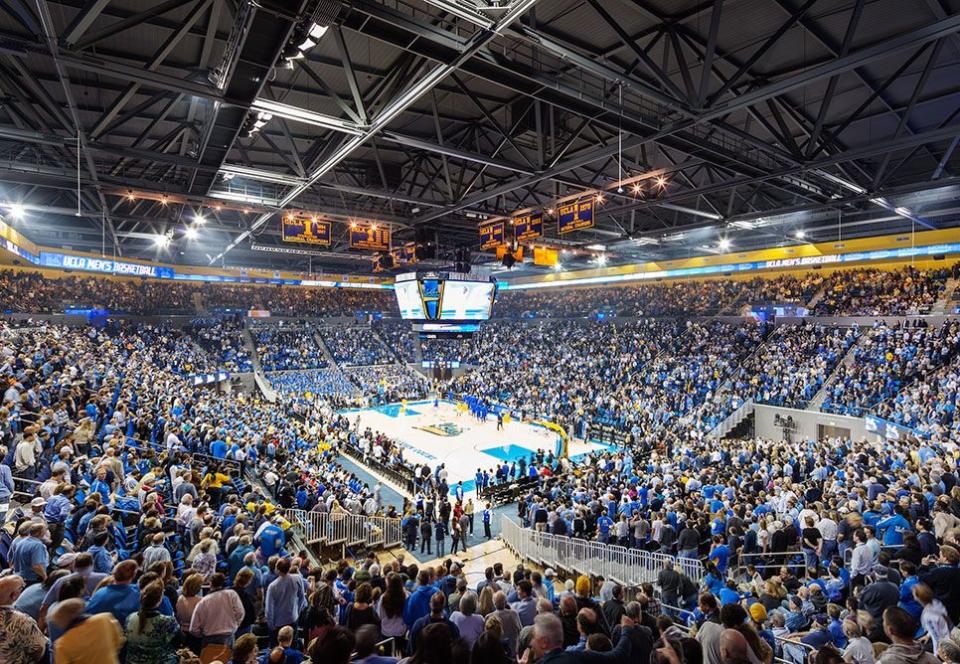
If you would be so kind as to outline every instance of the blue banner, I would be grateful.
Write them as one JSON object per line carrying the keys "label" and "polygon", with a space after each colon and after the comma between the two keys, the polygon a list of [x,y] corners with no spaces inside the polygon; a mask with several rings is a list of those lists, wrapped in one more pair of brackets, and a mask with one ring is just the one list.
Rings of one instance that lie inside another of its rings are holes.
{"label": "blue banner", "polygon": [[480,242],[480,250],[483,251],[493,249],[503,244],[505,239],[505,223],[501,221],[483,224],[478,227]]}
{"label": "blue banner", "polygon": [[332,226],[331,222],[318,220],[312,217],[294,216],[287,216],[281,219],[282,241],[325,246],[330,246],[331,241]]}
{"label": "blue banner", "polygon": [[373,226],[361,226],[356,228],[350,228],[349,235],[349,244],[350,248],[355,249],[378,251],[390,251],[391,236],[389,228],[381,228]]}
{"label": "blue banner", "polygon": [[513,222],[514,230],[514,236],[517,242],[522,242],[541,237],[543,234],[543,222],[541,213],[533,215],[527,215],[514,218]]}
{"label": "blue banner", "polygon": [[594,203],[592,199],[591,200],[581,201],[568,205],[558,206],[558,231],[562,234],[584,229],[589,228],[594,226]]}

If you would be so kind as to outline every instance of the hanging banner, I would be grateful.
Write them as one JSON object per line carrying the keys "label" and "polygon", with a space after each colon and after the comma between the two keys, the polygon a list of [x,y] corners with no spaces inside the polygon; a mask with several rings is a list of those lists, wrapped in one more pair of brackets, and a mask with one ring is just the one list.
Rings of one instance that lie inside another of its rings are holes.
{"label": "hanging banner", "polygon": [[416,262],[416,244],[413,242],[409,242],[390,251],[396,264],[405,263],[412,263]]}
{"label": "hanging banner", "polygon": [[382,228],[371,225],[369,226],[358,226],[355,228],[351,227],[349,231],[349,248],[354,249],[377,251],[390,251],[391,236],[389,228]]}
{"label": "hanging banner", "polygon": [[541,214],[532,214],[514,218],[513,223],[515,240],[518,242],[528,241],[543,236],[543,220]]}
{"label": "hanging banner", "polygon": [[594,200],[585,200],[568,205],[558,206],[558,229],[561,234],[567,233],[592,227],[594,226]]}
{"label": "hanging banner", "polygon": [[501,221],[481,225],[478,228],[480,239],[480,250],[484,251],[496,248],[505,243],[505,223]]}
{"label": "hanging banner", "polygon": [[287,215],[282,218],[281,222],[282,238],[283,242],[291,242],[325,246],[331,246],[332,223],[328,221],[322,221],[312,217]]}

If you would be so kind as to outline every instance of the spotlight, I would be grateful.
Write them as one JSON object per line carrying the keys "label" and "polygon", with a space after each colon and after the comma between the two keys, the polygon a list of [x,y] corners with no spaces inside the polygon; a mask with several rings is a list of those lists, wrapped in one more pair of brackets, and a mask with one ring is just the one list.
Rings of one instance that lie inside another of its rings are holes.
{"label": "spotlight", "polygon": [[659,188],[663,189],[665,188],[667,184],[667,180],[665,176],[658,176],[656,179],[656,183]]}
{"label": "spotlight", "polygon": [[604,201],[604,197],[602,193],[598,193],[595,198],[595,199],[598,204],[602,204]]}
{"label": "spotlight", "polygon": [[25,209],[23,205],[18,203],[13,204],[9,205],[9,210],[10,214],[13,218],[18,219],[22,218],[25,214]]}
{"label": "spotlight", "polygon": [[350,225],[350,229],[356,230],[357,226],[356,222],[351,222]]}
{"label": "spotlight", "polygon": [[376,231],[378,227],[376,224],[371,224],[370,229]]}
{"label": "spotlight", "polygon": [[126,199],[131,202],[135,200],[135,196],[133,192],[129,191],[126,195]]}
{"label": "spotlight", "polygon": [[556,272],[562,271],[563,267],[561,263],[557,262],[559,263],[555,263],[553,267],[554,271],[558,271]]}
{"label": "spotlight", "polygon": [[194,216],[194,222],[201,225],[205,223],[206,223],[206,219],[202,214],[198,214]]}
{"label": "spotlight", "polygon": [[163,195],[160,201],[162,205],[167,205],[168,203],[168,199],[166,195]]}
{"label": "spotlight", "polygon": [[804,239],[806,236],[805,230],[800,229],[796,231],[795,230],[794,237],[798,239]]}
{"label": "spotlight", "polygon": [[196,239],[198,236],[198,230],[194,227],[189,227],[184,230],[184,235],[187,239],[192,240]]}
{"label": "spotlight", "polygon": [[219,213],[220,212],[222,211],[222,206],[218,204],[214,206],[214,210]]}
{"label": "spotlight", "polygon": [[731,241],[727,238],[721,238],[718,243],[719,250],[728,250],[731,246]]}
{"label": "spotlight", "polygon": [[165,248],[169,246],[170,242],[170,237],[166,234],[159,234],[154,237],[154,243],[160,248]]}
{"label": "spotlight", "polygon": [[632,187],[632,191],[634,195],[638,195],[642,194],[643,190],[643,189],[640,183],[635,183]]}
{"label": "spotlight", "polygon": [[551,216],[553,216],[555,213],[555,209],[551,207],[547,209],[547,214]]}

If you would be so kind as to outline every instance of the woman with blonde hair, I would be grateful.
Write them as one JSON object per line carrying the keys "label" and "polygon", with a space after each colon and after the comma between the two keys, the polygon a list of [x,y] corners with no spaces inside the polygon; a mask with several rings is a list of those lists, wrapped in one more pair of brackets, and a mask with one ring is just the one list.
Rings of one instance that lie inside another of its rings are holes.
{"label": "woman with blonde hair", "polygon": [[485,617],[495,612],[494,599],[494,593],[491,586],[487,585],[481,591],[479,597],[477,613]]}

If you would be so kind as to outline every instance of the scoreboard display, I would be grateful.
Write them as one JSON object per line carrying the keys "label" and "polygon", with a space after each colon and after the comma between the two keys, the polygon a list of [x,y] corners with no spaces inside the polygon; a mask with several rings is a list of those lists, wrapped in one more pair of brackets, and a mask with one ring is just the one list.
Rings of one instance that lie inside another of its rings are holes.
{"label": "scoreboard display", "polygon": [[429,272],[398,275],[394,288],[402,319],[420,322],[456,322],[460,323],[485,321],[490,318],[497,288],[495,280],[488,278],[475,278],[457,273]]}

